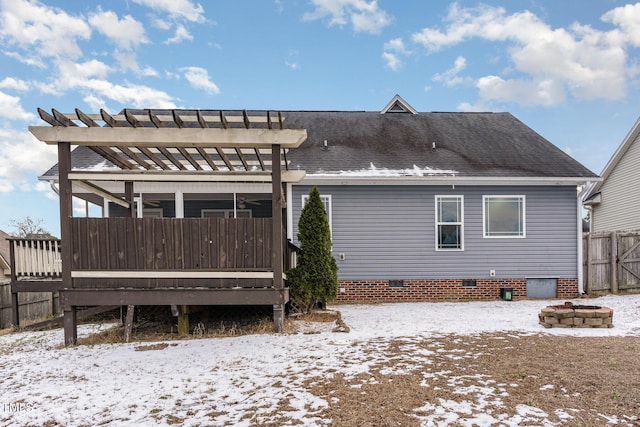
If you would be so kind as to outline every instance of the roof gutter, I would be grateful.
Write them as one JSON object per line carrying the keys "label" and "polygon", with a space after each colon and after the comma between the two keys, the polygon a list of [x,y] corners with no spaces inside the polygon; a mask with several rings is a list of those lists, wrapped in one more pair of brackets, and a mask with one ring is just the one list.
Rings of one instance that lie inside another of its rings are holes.
{"label": "roof gutter", "polygon": [[359,176],[320,174],[309,174],[299,183],[306,185],[471,185],[475,186],[492,185],[514,186],[525,185],[540,185],[553,186],[580,185],[589,182],[598,182],[603,179],[599,177],[470,177],[448,176]]}

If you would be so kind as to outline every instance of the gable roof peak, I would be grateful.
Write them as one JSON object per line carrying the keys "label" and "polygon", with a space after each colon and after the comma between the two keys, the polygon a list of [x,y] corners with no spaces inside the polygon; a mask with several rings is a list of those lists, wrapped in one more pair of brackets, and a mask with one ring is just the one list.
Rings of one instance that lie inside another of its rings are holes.
{"label": "gable roof peak", "polygon": [[391,100],[383,109],[380,114],[393,113],[406,113],[417,114],[418,112],[399,95],[397,93]]}

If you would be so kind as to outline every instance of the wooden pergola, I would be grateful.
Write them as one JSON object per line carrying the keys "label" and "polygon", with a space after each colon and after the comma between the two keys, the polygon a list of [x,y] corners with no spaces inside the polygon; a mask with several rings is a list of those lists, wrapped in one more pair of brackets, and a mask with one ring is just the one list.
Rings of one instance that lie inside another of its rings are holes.
{"label": "wooden pergola", "polygon": [[[64,313],[65,344],[70,345],[77,341],[76,307],[98,305],[274,305],[274,330],[281,331],[288,294],[285,282],[286,238],[283,223],[283,210],[285,206],[283,183],[301,181],[305,172],[288,170],[287,151],[297,147],[306,139],[306,129],[284,129],[282,114],[269,112],[251,115],[245,111],[229,113],[216,110],[125,110],[114,116],[101,109],[100,114],[86,114],[77,109],[69,114],[38,109],[41,118],[51,126],[30,126],[29,131],[44,143],[58,145],[58,155],[61,234],[62,283],[60,298]],[[134,218],[134,186],[136,182],[254,182],[271,183],[272,219],[241,220],[163,218]],[[72,218],[72,184],[127,209],[128,218]],[[97,171],[73,170],[71,162],[71,146],[86,146],[113,164],[115,168]],[[124,197],[114,194],[99,184],[106,181],[124,182]],[[151,261],[141,253],[141,245],[152,245],[162,256]],[[230,230],[252,244],[251,248],[229,241]],[[229,251],[249,250],[252,256],[234,257],[244,261],[230,262]],[[131,255],[128,260],[113,261],[104,257],[122,256],[123,252]],[[188,257],[198,255],[203,262],[192,262]]]}

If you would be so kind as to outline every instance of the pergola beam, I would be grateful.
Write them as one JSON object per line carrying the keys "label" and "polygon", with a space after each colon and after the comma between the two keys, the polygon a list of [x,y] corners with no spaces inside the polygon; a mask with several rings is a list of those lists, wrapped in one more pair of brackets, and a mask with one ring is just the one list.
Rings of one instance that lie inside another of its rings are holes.
{"label": "pergola beam", "polygon": [[48,144],[54,145],[61,141],[69,142],[73,145],[96,146],[106,147],[123,145],[145,147],[243,147],[270,147],[274,145],[279,145],[284,148],[296,148],[306,139],[307,133],[305,129],[278,129],[280,130],[230,128],[226,129],[214,128],[146,128],[100,127],[30,126],[29,131],[40,140]]}
{"label": "pergola beam", "polygon": [[[271,182],[272,177],[270,172],[250,172],[240,171],[234,172],[208,171],[164,171],[130,170],[128,171],[103,171],[99,172],[81,171],[83,172],[73,171],[69,172],[69,179],[76,181],[123,181],[146,182]],[[305,176],[305,171],[282,171],[282,182],[300,182]]]}
{"label": "pergola beam", "polygon": [[111,193],[89,182],[83,181],[72,181],[74,185],[84,189],[88,191],[112,202],[125,208],[126,209],[130,209],[130,203]]}

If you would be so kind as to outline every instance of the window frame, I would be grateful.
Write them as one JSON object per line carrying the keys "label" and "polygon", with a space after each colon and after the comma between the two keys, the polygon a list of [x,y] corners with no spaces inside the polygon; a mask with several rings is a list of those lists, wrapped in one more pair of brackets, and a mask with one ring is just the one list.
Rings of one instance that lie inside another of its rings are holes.
{"label": "window frame", "polygon": [[[482,216],[483,238],[490,239],[522,239],[526,238],[526,195],[483,195],[482,202]],[[502,235],[489,234],[489,230],[487,230],[487,203],[492,199],[517,199],[520,203],[520,210],[521,232],[518,234],[500,234]]]}
{"label": "window frame", "polygon": [[[435,214],[434,218],[435,230],[435,251],[452,252],[460,252],[464,251],[464,195],[435,195]],[[442,225],[454,225],[459,226],[459,247],[451,248],[445,247],[441,247],[439,241],[440,234],[439,230]],[[460,216],[457,221],[440,221],[440,202],[447,199],[452,200],[459,201],[460,207]]]}
{"label": "window frame", "polygon": [[[223,219],[246,218],[252,218],[252,209],[236,209],[236,216],[234,217],[234,209],[210,209],[204,208],[206,209],[201,209],[201,218],[220,218],[222,217],[216,216],[207,216],[208,213],[221,213]],[[248,216],[243,215],[248,213]],[[242,216],[238,216],[239,213]]]}
{"label": "window frame", "polygon": [[[331,239],[333,235],[332,228],[332,199],[331,194],[320,194],[320,198],[323,203],[329,224]],[[301,212],[309,198],[309,194],[303,194],[301,198],[302,203],[300,212]]]}

